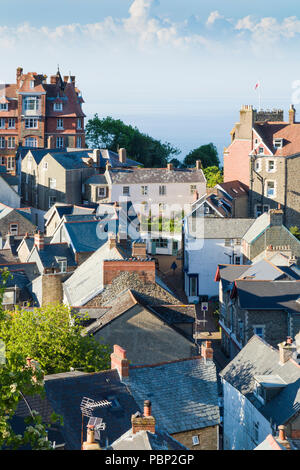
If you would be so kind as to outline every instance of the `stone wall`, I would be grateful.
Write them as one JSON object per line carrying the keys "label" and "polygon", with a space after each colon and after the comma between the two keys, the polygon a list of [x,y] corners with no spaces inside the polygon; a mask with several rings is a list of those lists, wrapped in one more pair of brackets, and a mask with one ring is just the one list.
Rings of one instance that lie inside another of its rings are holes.
{"label": "stone wall", "polygon": [[[208,427],[184,432],[172,434],[172,437],[178,441],[191,450],[218,450],[218,436],[219,434],[217,425]],[[192,441],[193,436],[197,436],[199,440],[199,445],[193,445],[193,439]]]}
{"label": "stone wall", "polygon": [[63,289],[62,284],[61,275],[57,274],[43,274],[42,277],[42,306],[46,306],[47,304],[54,303],[63,303]]}

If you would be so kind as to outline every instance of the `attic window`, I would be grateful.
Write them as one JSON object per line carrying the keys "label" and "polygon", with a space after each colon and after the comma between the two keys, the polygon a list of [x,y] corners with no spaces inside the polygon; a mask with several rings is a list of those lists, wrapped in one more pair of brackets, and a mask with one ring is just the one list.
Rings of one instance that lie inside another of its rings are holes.
{"label": "attic window", "polygon": [[192,436],[192,441],[194,446],[199,445],[200,441],[199,443],[199,436],[195,435],[197,436]]}
{"label": "attic window", "polygon": [[263,147],[259,147],[259,154],[263,154],[264,152],[264,148]]}
{"label": "attic window", "polygon": [[60,102],[56,102],[53,107],[54,111],[62,111],[63,109],[63,104]]}
{"label": "attic window", "polygon": [[273,144],[275,149],[276,148],[282,148],[283,146],[283,139],[281,138],[279,139],[274,139]]}

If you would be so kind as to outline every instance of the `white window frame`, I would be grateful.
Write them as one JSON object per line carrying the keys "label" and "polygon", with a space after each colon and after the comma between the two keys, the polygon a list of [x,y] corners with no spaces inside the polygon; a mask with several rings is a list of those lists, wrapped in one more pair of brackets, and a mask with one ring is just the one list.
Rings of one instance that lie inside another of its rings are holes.
{"label": "white window frame", "polygon": [[[130,187],[128,186],[123,186],[123,191],[122,191],[124,196],[129,196],[130,194]],[[126,192],[125,190],[126,188]]]}
{"label": "white window frame", "polygon": [[27,111],[38,111],[39,107],[39,101],[37,96],[26,96],[24,99],[24,110]]}
{"label": "white window frame", "polygon": [[[266,180],[265,183],[265,196],[270,199],[272,199],[276,197],[276,181],[274,180]],[[274,193],[273,195],[269,195],[268,192],[268,183],[274,183],[274,189],[273,187]]]}
{"label": "white window frame", "polygon": [[82,148],[82,138],[81,136],[77,136],[76,139],[76,147],[78,148]]}
{"label": "white window frame", "polygon": [[53,110],[56,111],[62,111],[63,109],[63,103],[59,102],[57,102],[53,104]]}
{"label": "white window frame", "polygon": [[148,195],[148,185],[142,185],[141,188],[141,195],[146,196]]}
{"label": "white window frame", "polygon": [[25,121],[25,128],[28,129],[38,129],[38,119],[34,118],[26,118]]}
{"label": "white window frame", "polygon": [[[10,234],[13,235],[17,236],[18,234],[19,228],[17,223],[11,223],[10,226]],[[16,229],[14,230],[12,230],[12,227],[16,227]]]}
{"label": "white window frame", "polygon": [[[106,196],[106,187],[102,186],[103,187],[97,187],[97,198],[105,198]],[[100,194],[101,191],[103,191],[103,194]]]}
{"label": "white window frame", "polygon": [[62,273],[66,273],[67,271],[67,258],[63,258],[65,259],[61,259],[57,261],[57,262],[59,266],[60,271],[58,272]]}
{"label": "white window frame", "polygon": [[282,138],[278,138],[273,140],[273,144],[274,148],[282,148],[283,146],[283,140]]}
{"label": "white window frame", "polygon": [[16,144],[15,136],[9,136],[7,140],[7,148],[11,149],[15,148]]}
{"label": "white window frame", "polygon": [[56,148],[64,148],[64,137],[60,136],[58,137],[56,137]]}
{"label": "white window frame", "polygon": [[0,111],[8,111],[8,103],[0,103]]}
{"label": "white window frame", "polygon": [[166,196],[167,190],[166,192],[167,188],[166,185],[160,185],[159,188],[159,195],[162,196]]}
{"label": "white window frame", "polygon": [[5,123],[6,119],[4,118],[0,118],[0,129],[5,129]]}
{"label": "white window frame", "polygon": [[[266,162],[266,170],[268,173],[272,173],[276,172],[276,161],[273,159],[267,159]],[[271,162],[273,162],[274,166],[274,168],[272,169],[269,168],[270,161]]]}
{"label": "white window frame", "polygon": [[6,148],[6,141],[5,137],[1,136],[0,137],[0,148]]}
{"label": "white window frame", "polygon": [[259,158],[255,160],[255,170],[256,172],[260,172],[262,169],[262,162],[261,158]]}
{"label": "white window frame", "polygon": [[30,88],[34,88],[35,87],[35,83],[34,80],[31,80],[30,83]]}
{"label": "white window frame", "polygon": [[8,129],[15,129],[15,122],[16,122],[15,118],[8,118]]}
{"label": "white window frame", "polygon": [[33,137],[28,137],[26,138],[25,139],[25,146],[31,148],[37,148],[38,144],[37,146],[37,138]]}
{"label": "white window frame", "polygon": [[7,169],[10,170],[14,170],[15,168],[15,157],[11,156],[8,156],[7,159]]}
{"label": "white window frame", "polygon": [[63,118],[57,118],[57,129],[64,130],[64,122]]}

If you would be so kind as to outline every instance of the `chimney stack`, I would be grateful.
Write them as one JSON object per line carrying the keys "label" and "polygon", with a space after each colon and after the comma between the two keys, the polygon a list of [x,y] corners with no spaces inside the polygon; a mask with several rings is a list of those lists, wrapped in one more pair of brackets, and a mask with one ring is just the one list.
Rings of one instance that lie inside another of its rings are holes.
{"label": "chimney stack", "polygon": [[53,148],[53,136],[48,136],[47,141],[47,148],[49,149]]}
{"label": "chimney stack", "polygon": [[142,241],[134,241],[132,244],[132,257],[135,258],[140,258],[144,259],[147,258],[146,247],[146,243]]}
{"label": "chimney stack", "polygon": [[121,148],[118,150],[119,158],[120,163],[121,163],[125,164],[127,159],[127,153],[125,148]]}
{"label": "chimney stack", "polygon": [[283,224],[283,210],[280,208],[276,209],[273,209],[269,210],[270,220],[270,226],[282,226]]}
{"label": "chimney stack", "polygon": [[126,356],[126,350],[117,345],[114,345],[114,351],[111,355],[111,369],[117,369],[121,380],[124,378],[128,378],[129,376],[129,362]]}
{"label": "chimney stack", "polygon": [[38,231],[38,232],[34,234],[34,244],[40,252],[41,251],[44,249],[44,234],[40,231]]}
{"label": "chimney stack", "polygon": [[294,124],[295,122],[295,117],[296,111],[293,104],[290,105],[289,114],[289,124]]}
{"label": "chimney stack", "polygon": [[286,341],[282,342],[283,343],[278,344],[279,350],[279,363],[282,365],[286,363],[292,356],[296,349],[296,345],[293,345],[293,341],[291,337],[287,337]]}
{"label": "chimney stack", "polygon": [[93,152],[93,158],[92,156],[94,163],[98,166],[100,166],[100,149],[94,149]]}
{"label": "chimney stack", "polygon": [[168,163],[167,166],[167,170],[169,170],[169,171],[173,170],[173,164],[172,163]]}
{"label": "chimney stack", "polygon": [[117,242],[116,235],[112,233],[110,234],[109,235],[108,241],[109,243],[109,248],[110,250],[117,247]]}
{"label": "chimney stack", "polygon": [[132,433],[135,434],[140,431],[147,431],[153,433],[155,433],[155,426],[156,422],[154,417],[151,414],[151,403],[149,400],[145,400],[144,403],[144,410],[143,415],[139,412],[138,412],[133,415],[132,416],[131,420],[132,424]]}
{"label": "chimney stack", "polygon": [[201,160],[197,160],[196,163],[196,170],[201,170],[202,169],[202,165]]}
{"label": "chimney stack", "polygon": [[57,76],[55,75],[51,75],[50,78],[50,84],[56,84],[57,82]]}
{"label": "chimney stack", "polygon": [[286,440],[285,427],[284,425],[279,425],[281,426],[278,426],[279,433],[278,438],[280,441],[284,441]]}
{"label": "chimney stack", "polygon": [[205,362],[209,360],[210,361],[214,360],[213,359],[213,355],[212,342],[207,340],[201,345],[201,356],[204,358]]}
{"label": "chimney stack", "polygon": [[18,67],[16,71],[16,81],[17,85],[18,85],[21,78],[23,72],[23,68],[22,67]]}
{"label": "chimney stack", "polygon": [[82,450],[101,450],[101,449],[98,443],[95,442],[95,437],[94,426],[90,425],[88,425],[87,428],[87,439],[82,445]]}

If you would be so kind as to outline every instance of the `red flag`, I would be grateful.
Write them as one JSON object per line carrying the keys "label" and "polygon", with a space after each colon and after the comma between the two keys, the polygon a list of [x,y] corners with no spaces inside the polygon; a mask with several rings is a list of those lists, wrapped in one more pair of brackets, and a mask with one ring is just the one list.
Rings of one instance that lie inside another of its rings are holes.
{"label": "red flag", "polygon": [[256,90],[256,89],[260,87],[260,82],[258,81],[255,85],[254,89]]}

